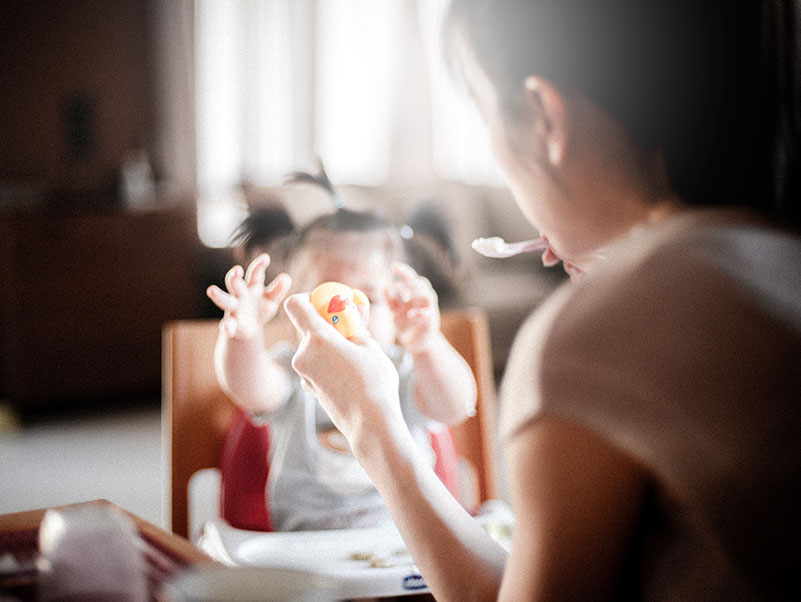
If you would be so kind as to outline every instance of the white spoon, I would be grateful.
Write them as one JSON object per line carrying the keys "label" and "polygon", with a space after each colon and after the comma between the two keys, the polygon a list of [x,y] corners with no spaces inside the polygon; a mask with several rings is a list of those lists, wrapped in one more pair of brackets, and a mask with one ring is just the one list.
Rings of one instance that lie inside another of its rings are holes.
{"label": "white spoon", "polygon": [[473,240],[471,247],[479,253],[487,257],[498,258],[507,258],[522,253],[540,250],[544,250],[549,248],[549,243],[541,238],[510,243],[506,242],[503,238],[496,236],[487,238],[480,238]]}

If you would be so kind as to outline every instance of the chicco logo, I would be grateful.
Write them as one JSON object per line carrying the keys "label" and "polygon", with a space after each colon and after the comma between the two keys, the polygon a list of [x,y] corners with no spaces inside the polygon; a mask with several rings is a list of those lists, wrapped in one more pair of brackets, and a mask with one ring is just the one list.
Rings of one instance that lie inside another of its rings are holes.
{"label": "chicco logo", "polygon": [[403,589],[408,590],[419,590],[426,589],[427,585],[421,575],[416,574],[406,576],[403,580]]}

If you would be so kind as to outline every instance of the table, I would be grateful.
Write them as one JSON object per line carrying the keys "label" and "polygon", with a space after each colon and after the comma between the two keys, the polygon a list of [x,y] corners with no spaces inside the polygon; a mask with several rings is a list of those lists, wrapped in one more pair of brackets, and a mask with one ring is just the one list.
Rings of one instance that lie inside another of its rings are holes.
{"label": "table", "polygon": [[[219,566],[217,562],[187,540],[164,530],[106,500],[95,500],[55,508],[64,509],[86,505],[103,505],[120,510],[132,519],[140,537],[148,571],[148,577],[152,598],[156,599],[160,585],[180,572],[188,569]],[[38,552],[38,528],[47,508],[0,515],[0,557],[9,554],[17,560],[17,570],[0,572],[0,596],[7,594],[23,601],[36,600],[37,574],[34,562]]]}

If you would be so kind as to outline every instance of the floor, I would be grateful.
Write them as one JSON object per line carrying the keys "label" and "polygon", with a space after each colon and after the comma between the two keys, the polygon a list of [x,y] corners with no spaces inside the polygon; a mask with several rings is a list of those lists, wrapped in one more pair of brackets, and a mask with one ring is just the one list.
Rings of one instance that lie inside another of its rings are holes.
{"label": "floor", "polygon": [[0,407],[0,513],[12,512],[102,498],[113,502],[157,525],[164,526],[162,511],[163,481],[161,468],[160,419],[160,404],[156,399],[117,405],[114,409],[84,409],[70,415],[44,416],[23,419],[6,407]]}

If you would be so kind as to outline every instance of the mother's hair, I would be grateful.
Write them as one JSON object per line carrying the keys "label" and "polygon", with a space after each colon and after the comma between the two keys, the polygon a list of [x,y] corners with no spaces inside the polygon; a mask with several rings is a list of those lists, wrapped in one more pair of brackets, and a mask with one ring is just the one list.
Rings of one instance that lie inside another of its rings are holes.
{"label": "mother's hair", "polygon": [[512,124],[523,98],[523,82],[528,75],[540,75],[564,90],[579,90],[619,120],[643,150],[664,150],[671,184],[689,203],[746,205],[797,224],[801,223],[798,195],[801,191],[799,76],[799,52],[793,3],[777,0],[531,0],[453,0],[443,25],[446,58],[457,73],[460,67],[460,42],[464,41],[497,90],[506,115]]}

